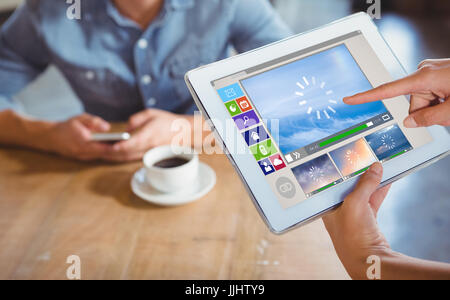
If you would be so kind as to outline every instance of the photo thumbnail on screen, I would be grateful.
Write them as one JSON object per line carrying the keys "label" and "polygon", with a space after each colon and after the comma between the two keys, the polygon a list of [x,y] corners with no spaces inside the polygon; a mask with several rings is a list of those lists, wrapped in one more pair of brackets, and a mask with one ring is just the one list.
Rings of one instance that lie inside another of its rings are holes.
{"label": "photo thumbnail on screen", "polygon": [[281,151],[286,154],[359,124],[388,111],[381,101],[358,105],[348,105],[343,102],[344,97],[373,88],[345,45],[344,44],[313,55],[240,81],[246,92],[263,119],[268,120],[278,120],[279,134],[272,134],[270,124],[266,124],[273,136],[277,137],[276,141]]}
{"label": "photo thumbnail on screen", "polygon": [[354,176],[358,175],[371,165],[377,161],[365,140],[364,139],[360,139],[344,146],[331,152],[330,151],[330,155],[343,176],[347,178],[348,177]]}
{"label": "photo thumbnail on screen", "polygon": [[307,196],[320,192],[333,186],[343,181],[343,180],[336,168],[333,164],[329,156],[326,154],[319,157],[298,166],[292,169],[292,173],[293,172],[298,182]]}
{"label": "photo thumbnail on screen", "polygon": [[389,160],[407,152],[413,149],[410,143],[397,124],[390,126],[383,129],[365,137],[366,140],[379,160],[382,162]]}

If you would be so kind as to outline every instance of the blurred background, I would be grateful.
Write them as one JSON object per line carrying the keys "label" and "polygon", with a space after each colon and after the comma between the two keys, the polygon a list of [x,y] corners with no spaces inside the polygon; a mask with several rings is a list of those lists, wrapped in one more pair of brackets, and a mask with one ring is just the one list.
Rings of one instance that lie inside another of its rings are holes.
{"label": "blurred background", "polygon": [[[394,250],[416,257],[450,263],[450,187],[448,178],[450,174],[450,156],[438,163],[405,178],[394,184],[391,192],[380,211],[379,220],[381,228]],[[375,20],[381,32],[407,71],[412,73],[421,60],[428,58],[441,58],[450,57],[450,0],[381,0],[381,20]],[[24,112],[37,117],[54,120],[67,118],[82,111],[81,106],[65,81],[59,75],[57,70],[50,67],[46,74],[19,95],[15,101],[21,102]],[[300,33],[328,23],[356,12],[369,10],[371,0],[271,0],[273,5],[295,32]],[[7,18],[21,0],[0,0],[0,26]],[[47,99],[44,103],[35,99]],[[51,89],[41,88],[50,85]]]}

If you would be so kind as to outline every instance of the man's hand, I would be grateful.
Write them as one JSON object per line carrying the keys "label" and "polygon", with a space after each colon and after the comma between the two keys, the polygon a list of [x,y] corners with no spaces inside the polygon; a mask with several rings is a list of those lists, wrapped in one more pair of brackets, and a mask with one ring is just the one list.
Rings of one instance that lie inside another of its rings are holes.
{"label": "man's hand", "polygon": [[88,114],[83,114],[64,122],[53,124],[42,138],[42,143],[45,143],[42,148],[48,151],[53,152],[68,157],[80,160],[87,161],[91,160],[102,159],[104,155],[110,151],[110,145],[90,141],[93,132],[107,132],[110,128],[110,124],[102,119]]}
{"label": "man's hand", "polygon": [[379,87],[369,91],[349,97],[343,99],[346,104],[359,104],[391,98],[398,96],[411,94],[410,115],[404,122],[405,127],[411,128],[435,125],[450,126],[450,59],[444,59],[440,60],[426,60],[419,65],[418,71],[402,79],[382,85]]}
{"label": "man's hand", "polygon": [[332,240],[336,251],[342,263],[351,277],[361,279],[365,278],[367,268],[366,259],[372,255],[383,255],[390,252],[390,247],[383,234],[379,231],[376,219],[378,211],[391,186],[388,186],[378,189],[382,178],[383,170],[381,163],[376,163],[363,175],[355,189],[351,194],[347,196],[343,204],[335,211],[323,217],[323,220]]}
{"label": "man's hand", "polygon": [[150,149],[158,146],[171,144],[174,137],[180,133],[180,131],[173,131],[172,126],[176,120],[182,120],[190,128],[181,128],[184,132],[181,133],[187,136],[183,137],[192,140],[193,124],[194,116],[177,115],[166,111],[154,109],[148,109],[134,115],[130,118],[127,131],[133,134],[130,140],[117,143],[111,149],[103,158],[110,161],[122,162],[140,160],[146,152]]}

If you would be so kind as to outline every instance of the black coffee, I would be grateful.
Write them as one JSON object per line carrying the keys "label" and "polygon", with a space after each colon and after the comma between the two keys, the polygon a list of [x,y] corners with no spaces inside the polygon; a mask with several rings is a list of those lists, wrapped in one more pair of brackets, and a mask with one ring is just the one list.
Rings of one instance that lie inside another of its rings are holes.
{"label": "black coffee", "polygon": [[180,157],[171,157],[173,158],[168,158],[160,161],[154,164],[155,167],[164,168],[173,168],[181,166],[189,162],[187,159]]}

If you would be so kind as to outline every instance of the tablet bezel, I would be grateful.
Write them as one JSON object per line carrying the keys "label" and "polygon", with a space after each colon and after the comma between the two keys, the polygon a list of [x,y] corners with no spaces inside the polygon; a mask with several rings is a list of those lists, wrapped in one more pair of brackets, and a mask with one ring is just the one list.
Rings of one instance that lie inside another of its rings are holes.
{"label": "tablet bezel", "polygon": [[[251,154],[230,154],[227,149],[231,147],[232,143],[238,143],[237,147],[247,147],[243,138],[237,141],[228,141],[215,128],[230,119],[229,114],[211,83],[216,80],[303,49],[358,31],[362,33],[378,57],[394,79],[405,76],[406,72],[381,35],[370,17],[364,13],[358,13],[315,30],[300,34],[255,50],[220,61],[188,72],[185,77],[186,82],[197,105],[210,124],[218,142],[222,144],[224,150],[240,177],[260,214],[273,233],[280,234],[322,216],[323,214],[341,204],[346,195],[351,191],[357,181],[356,177],[287,209],[283,209],[279,203],[276,195],[266,180],[254,158]],[[390,183],[438,160],[449,154],[450,146],[450,135],[444,127],[434,126],[428,129],[433,138],[433,142],[401,156],[384,164],[385,171],[382,186]],[[234,128],[238,134],[238,129]]]}

